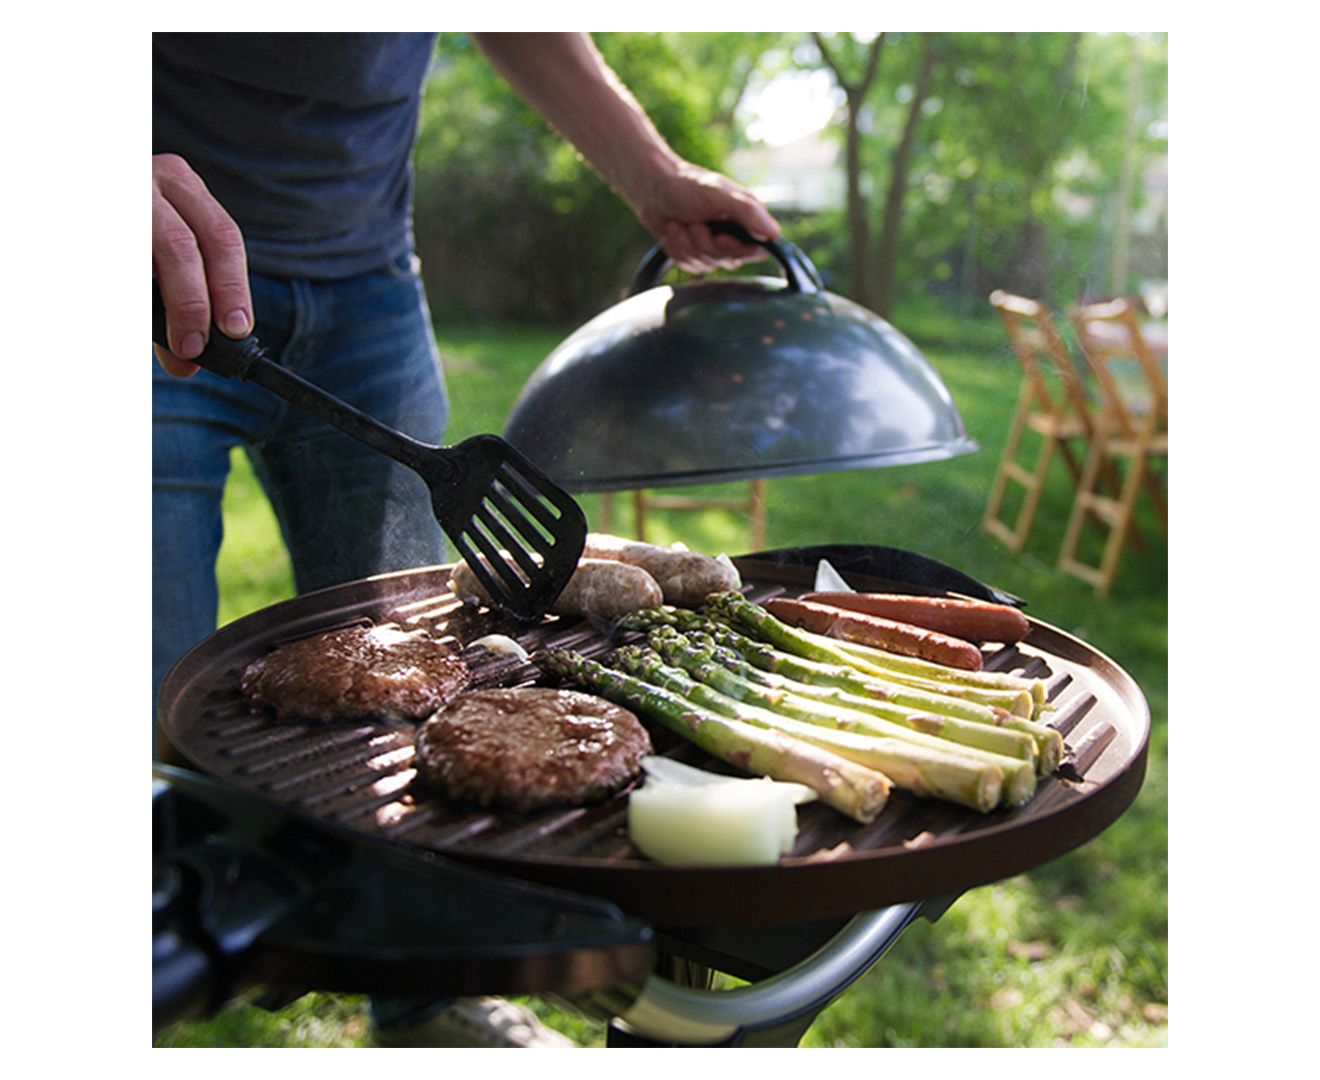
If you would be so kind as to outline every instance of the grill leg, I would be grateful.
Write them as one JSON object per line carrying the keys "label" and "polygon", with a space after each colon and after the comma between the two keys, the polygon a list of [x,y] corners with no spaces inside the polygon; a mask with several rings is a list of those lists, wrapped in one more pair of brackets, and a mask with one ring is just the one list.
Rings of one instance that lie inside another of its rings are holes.
{"label": "grill leg", "polygon": [[[938,919],[953,898],[903,904],[855,916],[826,942],[801,960],[763,981],[723,992],[683,985],[653,974],[632,1001],[615,1013],[608,1026],[607,1046],[723,1047],[795,1048],[816,1017],[879,959],[918,915]],[[702,964],[668,968],[684,980],[705,982]]]}

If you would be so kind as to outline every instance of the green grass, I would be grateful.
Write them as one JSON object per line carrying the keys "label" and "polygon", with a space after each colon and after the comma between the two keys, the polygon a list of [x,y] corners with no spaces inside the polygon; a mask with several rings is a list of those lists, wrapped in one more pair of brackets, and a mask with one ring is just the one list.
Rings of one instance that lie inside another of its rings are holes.
{"label": "green grass", "polygon": [[[1070,503],[1063,467],[1057,469],[1025,553],[1014,555],[980,531],[980,518],[1017,390],[1017,367],[991,322],[958,320],[925,311],[895,319],[920,345],[948,385],[981,451],[941,463],[770,482],[767,547],[836,542],[880,544],[920,551],[1029,600],[1031,613],[1089,642],[1129,671],[1145,692],[1154,716],[1147,779],[1133,807],[1099,837],[1050,864],[962,896],[935,925],[920,922],[906,932],[885,958],[820,1015],[803,1040],[805,1047],[1165,1046],[1168,1038],[1167,545],[1152,517],[1142,517],[1147,552],[1126,551],[1112,595],[1104,599],[1054,567]],[[454,409],[448,440],[500,429],[519,387],[563,333],[552,330],[478,328],[442,331],[441,343]],[[367,1027],[361,998],[314,994],[274,1012],[247,1003],[205,1022],[178,1025],[157,1039],[167,1045],[361,1046]],[[285,597],[292,586],[271,518],[240,454],[226,503],[227,530],[220,569],[225,620]],[[648,517],[648,537],[661,543],[678,539],[697,550],[740,552],[746,548],[746,522],[726,511]],[[583,1045],[604,1045],[604,1027],[541,1002],[528,1004]],[[627,532],[631,519],[627,500],[620,500],[615,529]],[[598,520],[599,496],[581,499],[590,521]],[[726,485],[703,491],[719,495],[738,490]]]}

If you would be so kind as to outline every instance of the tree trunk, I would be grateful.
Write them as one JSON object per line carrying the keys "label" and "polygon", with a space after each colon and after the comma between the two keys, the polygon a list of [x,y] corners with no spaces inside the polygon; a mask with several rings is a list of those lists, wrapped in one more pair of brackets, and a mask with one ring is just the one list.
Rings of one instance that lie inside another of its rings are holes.
{"label": "tree trunk", "polygon": [[935,51],[931,35],[923,34],[923,54],[912,100],[901,140],[892,157],[890,180],[886,196],[875,266],[876,284],[872,307],[878,315],[888,318],[892,310],[897,286],[896,276],[903,205],[907,187],[908,167],[915,141],[924,102],[930,92],[935,60]]}
{"label": "tree trunk", "polygon": [[853,298],[864,306],[871,306],[870,243],[869,216],[866,196],[861,189],[861,136],[858,119],[859,106],[854,104],[854,94],[849,90],[846,135],[845,167],[846,171],[846,212],[848,247],[849,287]]}
{"label": "tree trunk", "polygon": [[846,78],[837,59],[830,53],[821,34],[813,33],[813,38],[824,61],[845,93],[847,110],[845,159],[846,179],[846,214],[848,238],[849,291],[853,300],[866,307],[871,306],[873,299],[868,202],[862,189],[861,142],[860,118],[865,99],[878,71],[885,34],[880,32],[871,43],[864,74],[856,81]]}
{"label": "tree trunk", "polygon": [[[1052,294],[1051,270],[1045,248],[1045,228],[1038,218],[1031,214],[1024,222],[1019,232],[1017,252],[1009,276],[1018,278],[1022,283],[1018,291],[1035,298]],[[1048,180],[1048,170],[1063,136],[1063,118],[1060,110],[1046,116],[1042,122],[1047,125],[1050,137],[1045,144],[1048,148],[1025,177],[1023,200],[1027,208],[1034,205],[1037,192]],[[1058,100],[1062,101],[1073,82],[1081,33],[1073,32],[1069,36],[1064,58],[1054,77]]]}
{"label": "tree trunk", "polygon": [[1126,112],[1123,136],[1120,179],[1116,200],[1114,247],[1111,262],[1110,290],[1116,297],[1126,294],[1129,262],[1133,192],[1135,187],[1137,126],[1137,112],[1140,96],[1141,60],[1135,37],[1128,35],[1129,61],[1127,87]]}

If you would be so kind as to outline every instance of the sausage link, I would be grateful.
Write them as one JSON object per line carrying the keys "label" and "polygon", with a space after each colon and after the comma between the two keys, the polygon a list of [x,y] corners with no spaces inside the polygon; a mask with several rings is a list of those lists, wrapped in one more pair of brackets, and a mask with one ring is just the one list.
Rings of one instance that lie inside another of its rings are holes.
{"label": "sausage link", "polygon": [[736,591],[742,582],[735,568],[727,562],[698,552],[669,548],[601,533],[592,533],[587,536],[583,558],[607,559],[639,567],[647,571],[660,585],[666,603],[681,607],[697,607],[712,593]]}
{"label": "sausage link", "polygon": [[[657,582],[644,569],[615,561],[583,558],[550,610],[554,614],[584,616],[589,615],[604,619],[613,619],[636,610],[660,606],[663,602],[663,594]],[[489,605],[492,600],[465,562],[459,561],[450,574],[450,590],[461,599]]]}
{"label": "sausage link", "polygon": [[1009,644],[1023,640],[1030,632],[1030,623],[1024,614],[1014,607],[975,600],[879,593],[813,592],[801,595],[800,599],[872,615],[946,634],[974,642],[989,641]]}
{"label": "sausage link", "polygon": [[979,649],[971,643],[945,634],[863,613],[805,600],[776,597],[764,601],[765,609],[782,621],[809,631],[904,655],[916,657],[955,668],[974,671],[982,669],[982,657]]}

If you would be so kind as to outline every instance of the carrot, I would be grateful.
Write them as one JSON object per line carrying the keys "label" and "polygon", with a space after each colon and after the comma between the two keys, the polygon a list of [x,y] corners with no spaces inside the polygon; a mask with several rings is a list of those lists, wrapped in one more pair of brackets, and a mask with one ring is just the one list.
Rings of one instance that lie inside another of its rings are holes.
{"label": "carrot", "polygon": [[879,593],[813,592],[802,595],[801,599],[864,613],[925,628],[974,642],[986,641],[1014,643],[1026,637],[1030,629],[1029,621],[1024,614],[1012,606],[975,600]]}
{"label": "carrot", "polygon": [[971,643],[949,635],[873,615],[806,600],[776,597],[767,599],[763,605],[772,615],[784,622],[818,634],[822,634],[908,656],[917,657],[950,667],[974,671],[981,670],[982,657],[979,649]]}

